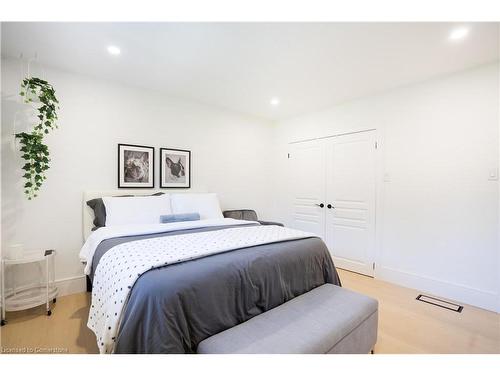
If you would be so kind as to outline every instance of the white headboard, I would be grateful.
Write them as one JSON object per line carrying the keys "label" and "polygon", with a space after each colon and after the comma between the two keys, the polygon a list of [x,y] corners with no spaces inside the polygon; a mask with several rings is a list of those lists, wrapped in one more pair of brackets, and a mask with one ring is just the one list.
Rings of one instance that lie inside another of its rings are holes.
{"label": "white headboard", "polygon": [[83,195],[82,208],[83,212],[82,231],[84,242],[92,232],[94,216],[94,211],[85,203],[89,200],[106,196],[135,195],[135,196],[146,195],[151,195],[158,192],[171,193],[203,193],[208,191],[188,189],[190,190],[188,191],[181,189],[172,189],[168,191],[157,189],[120,189],[118,190],[105,190],[85,191]]}

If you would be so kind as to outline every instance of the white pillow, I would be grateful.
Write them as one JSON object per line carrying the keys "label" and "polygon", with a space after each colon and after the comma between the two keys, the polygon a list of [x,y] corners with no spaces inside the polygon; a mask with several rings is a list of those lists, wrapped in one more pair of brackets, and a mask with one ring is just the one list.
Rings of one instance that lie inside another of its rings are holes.
{"label": "white pillow", "polygon": [[106,211],[106,220],[105,225],[109,226],[135,224],[155,224],[160,223],[160,215],[167,215],[172,213],[169,193],[157,196],[145,196],[123,197],[102,197]]}
{"label": "white pillow", "polygon": [[216,193],[186,193],[184,194],[171,194],[171,203],[173,214],[192,213],[199,213],[201,219],[218,219],[223,218],[223,216]]}

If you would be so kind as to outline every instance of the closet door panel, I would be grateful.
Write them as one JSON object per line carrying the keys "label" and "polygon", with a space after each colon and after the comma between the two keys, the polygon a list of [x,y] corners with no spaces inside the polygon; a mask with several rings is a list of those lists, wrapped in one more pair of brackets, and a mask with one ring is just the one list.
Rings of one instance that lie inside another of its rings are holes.
{"label": "closet door panel", "polygon": [[334,137],[328,140],[326,147],[326,204],[332,206],[326,210],[326,230],[325,235],[327,244],[337,266],[343,268],[368,275],[373,275],[373,266],[375,243],[375,133],[371,131]]}
{"label": "closet door panel", "polygon": [[290,194],[290,226],[294,228],[314,233],[324,239],[325,219],[325,140],[315,140],[290,145],[289,154],[288,186]]}

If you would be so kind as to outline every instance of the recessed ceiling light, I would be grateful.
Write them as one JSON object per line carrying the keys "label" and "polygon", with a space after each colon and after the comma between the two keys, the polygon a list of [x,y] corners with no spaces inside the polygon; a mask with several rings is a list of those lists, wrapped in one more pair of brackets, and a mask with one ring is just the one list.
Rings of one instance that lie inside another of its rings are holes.
{"label": "recessed ceiling light", "polygon": [[271,97],[270,104],[273,106],[277,106],[281,103],[280,102],[279,98],[275,97],[273,97],[272,99]]}
{"label": "recessed ceiling light", "polygon": [[449,38],[450,40],[455,41],[461,40],[467,36],[469,32],[469,29],[465,27],[460,27],[451,31]]}
{"label": "recessed ceiling light", "polygon": [[107,49],[108,53],[112,55],[120,55],[121,51],[119,47],[112,45],[111,45],[107,47]]}

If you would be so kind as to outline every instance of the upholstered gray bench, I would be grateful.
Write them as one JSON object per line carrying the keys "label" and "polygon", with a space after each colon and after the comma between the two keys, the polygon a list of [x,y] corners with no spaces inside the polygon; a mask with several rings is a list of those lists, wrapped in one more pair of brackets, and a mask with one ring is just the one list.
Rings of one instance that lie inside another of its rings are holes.
{"label": "upholstered gray bench", "polygon": [[378,323],[378,302],[371,298],[331,284],[325,284],[236,326],[208,338],[199,344],[197,351],[204,354],[215,353],[258,353],[262,354],[285,353],[295,354],[308,353],[369,353],[376,343]]}

